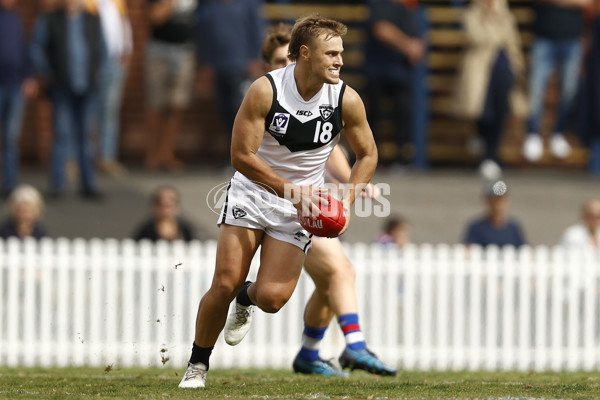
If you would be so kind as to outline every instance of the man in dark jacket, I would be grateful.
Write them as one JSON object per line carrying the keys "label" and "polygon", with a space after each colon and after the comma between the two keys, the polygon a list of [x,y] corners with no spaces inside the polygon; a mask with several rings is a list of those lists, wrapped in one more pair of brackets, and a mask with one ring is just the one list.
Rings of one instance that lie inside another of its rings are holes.
{"label": "man in dark jacket", "polygon": [[89,144],[90,128],[98,92],[98,84],[99,72],[106,57],[106,47],[102,35],[98,16],[83,8],[81,0],[64,0],[64,6],[55,11],[40,16],[36,22],[32,47],[32,56],[36,69],[47,83],[53,106],[54,135],[51,160],[51,195],[60,196],[65,188],[65,166],[72,148],[78,158],[81,180],[81,195],[87,199],[99,199],[101,195],[95,185],[95,169]]}
{"label": "man in dark jacket", "polygon": [[[417,1],[412,0],[371,0],[367,3],[371,12],[367,23],[367,41],[365,47],[365,56],[364,73],[368,81],[365,93],[367,98],[367,110],[379,147],[385,142],[392,145],[393,151],[384,150],[379,153],[385,164],[395,167],[412,163],[418,164],[415,152],[417,144],[415,139],[416,109],[413,98],[418,84],[417,72],[424,61],[426,53],[426,45],[419,22]],[[391,105],[391,110],[386,112],[386,103]]]}
{"label": "man in dark jacket", "polygon": [[2,181],[0,188],[0,195],[5,198],[18,183],[18,175],[19,153],[18,140],[20,135],[25,103],[24,96],[33,96],[37,90],[36,82],[30,77],[30,66],[24,28],[22,20],[15,8],[17,0],[0,0],[0,137]]}

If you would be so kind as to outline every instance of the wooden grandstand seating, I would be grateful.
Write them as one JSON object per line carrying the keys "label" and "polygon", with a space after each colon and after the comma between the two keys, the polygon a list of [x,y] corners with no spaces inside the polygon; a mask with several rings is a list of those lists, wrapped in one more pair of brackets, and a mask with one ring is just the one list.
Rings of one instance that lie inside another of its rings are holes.
{"label": "wooden grandstand seating", "polygon": [[367,5],[344,5],[316,4],[287,4],[271,3],[265,5],[265,12],[267,17],[272,20],[294,20],[302,16],[308,15],[313,13],[317,13],[324,17],[337,19],[346,23],[359,22],[365,21],[368,17],[369,11]]}
{"label": "wooden grandstand seating", "polygon": [[[428,81],[430,118],[428,132],[428,154],[431,162],[472,163],[477,161],[475,157],[467,154],[466,143],[476,132],[473,123],[455,119],[450,112],[456,74],[460,64],[465,43],[465,39],[461,24],[463,7],[457,7],[451,0],[422,0],[421,4],[426,7],[430,28],[428,33],[429,53],[428,61],[429,73]],[[279,4],[266,4],[264,13],[271,22],[283,20],[292,21],[301,16],[316,12],[323,16],[337,19],[349,25],[349,32],[344,41],[345,46],[343,78],[359,91],[365,87],[366,81],[360,72],[364,59],[363,49],[366,38],[364,23],[368,19],[369,11],[365,5]],[[519,152],[524,131],[524,121],[511,121],[508,125],[501,151],[503,161],[509,164],[525,164]],[[519,25],[524,52],[527,52],[534,38],[530,30],[535,16],[531,8],[532,0],[510,0],[511,9]],[[550,155],[545,155],[539,164],[583,167],[587,160],[587,152],[576,143],[573,153],[567,160],[559,161],[552,159]],[[545,123],[554,120],[550,115]]]}

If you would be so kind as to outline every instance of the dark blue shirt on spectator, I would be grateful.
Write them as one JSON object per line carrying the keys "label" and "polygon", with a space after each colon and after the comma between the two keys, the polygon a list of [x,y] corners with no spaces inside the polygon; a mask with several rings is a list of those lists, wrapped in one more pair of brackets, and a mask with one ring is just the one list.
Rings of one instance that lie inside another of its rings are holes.
{"label": "dark blue shirt on spectator", "polygon": [[235,0],[231,1],[213,0],[204,0],[198,9],[199,13],[199,50],[200,63],[208,65],[220,72],[225,73],[245,72],[249,61],[260,59],[260,50],[264,35],[265,25],[264,20],[260,12],[262,1],[256,0]]}
{"label": "dark blue shirt on spectator", "polygon": [[533,27],[533,32],[538,36],[550,39],[558,40],[565,39],[576,39],[580,37],[583,32],[585,26],[583,9],[579,7],[571,7],[554,5],[547,2],[536,2],[534,6],[536,17]]}
{"label": "dark blue shirt on spectator", "polygon": [[500,246],[511,245],[517,247],[524,245],[526,242],[521,228],[518,222],[509,219],[502,227],[494,227],[487,218],[482,218],[471,223],[468,227],[464,242],[466,244],[477,244],[482,246],[495,245]]}
{"label": "dark blue shirt on spectator", "polygon": [[369,77],[375,77],[396,83],[404,83],[412,78],[412,67],[407,57],[401,52],[386,45],[376,38],[373,32],[373,25],[379,21],[386,21],[396,26],[405,34],[410,37],[419,38],[420,34],[417,24],[416,11],[412,10],[402,3],[388,0],[370,0],[370,14],[368,22],[369,27],[367,41],[365,48],[366,55],[364,69],[365,74]]}
{"label": "dark blue shirt on spectator", "polygon": [[[5,220],[0,223],[0,239],[7,239],[11,237],[20,238],[17,226],[13,220],[9,218]],[[48,236],[47,232],[44,226],[37,222],[36,222],[34,226],[32,232],[30,236],[36,239],[41,239]]]}
{"label": "dark blue shirt on spectator", "polygon": [[28,48],[25,41],[25,36],[22,21],[18,13],[13,10],[8,10],[0,7],[0,87],[9,88],[20,87],[24,79],[30,75],[30,65],[28,52]]}

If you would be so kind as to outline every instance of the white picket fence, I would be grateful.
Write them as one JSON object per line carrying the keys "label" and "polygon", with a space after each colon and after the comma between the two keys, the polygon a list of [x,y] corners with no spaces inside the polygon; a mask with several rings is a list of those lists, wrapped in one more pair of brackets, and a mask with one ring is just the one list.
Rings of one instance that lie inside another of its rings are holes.
{"label": "white picket fence", "polygon": [[[356,244],[345,247],[356,268],[361,324],[370,348],[388,363],[407,369],[600,370],[600,255],[586,250],[543,247],[468,249],[462,246],[432,245],[411,246],[401,254],[394,249]],[[190,353],[198,302],[211,283],[216,249],[215,242],[139,244],[129,240],[18,240],[0,241],[0,365],[49,366],[102,365],[139,366],[162,365],[184,368]],[[304,273],[292,298],[278,314],[270,315],[257,311],[250,334],[239,346],[229,347],[220,337],[211,359],[211,367],[289,368],[300,346],[303,308],[314,287]],[[334,320],[322,346],[322,356],[337,357],[345,344]],[[255,275],[258,266],[256,259],[250,275]]]}

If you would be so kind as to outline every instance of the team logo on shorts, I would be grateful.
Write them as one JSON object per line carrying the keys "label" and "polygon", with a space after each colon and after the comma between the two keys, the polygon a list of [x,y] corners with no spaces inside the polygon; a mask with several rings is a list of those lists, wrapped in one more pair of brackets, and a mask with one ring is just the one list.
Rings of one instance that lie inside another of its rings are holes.
{"label": "team logo on shorts", "polygon": [[247,212],[241,208],[237,206],[235,206],[232,208],[232,212],[235,219],[237,219],[245,217],[247,214]]}
{"label": "team logo on shorts", "polygon": [[290,116],[290,114],[286,113],[275,113],[271,124],[269,128],[270,132],[275,135],[282,136],[286,133]]}
{"label": "team logo on shorts", "polygon": [[334,110],[333,106],[329,105],[321,105],[320,104],[319,109],[321,116],[324,120],[328,120],[331,116],[332,115]]}
{"label": "team logo on shorts", "polygon": [[294,239],[298,241],[302,241],[302,237],[303,239],[306,235],[301,231],[295,232]]}
{"label": "team logo on shorts", "polygon": [[[209,209],[222,218],[224,213],[228,216],[232,216],[236,219],[245,218],[250,218],[260,215],[266,215],[273,211],[278,205],[279,197],[275,190],[259,182],[251,181],[240,181],[231,179],[232,181],[219,184],[212,188],[207,194],[206,199],[206,203]],[[282,198],[280,201],[285,202]]]}

